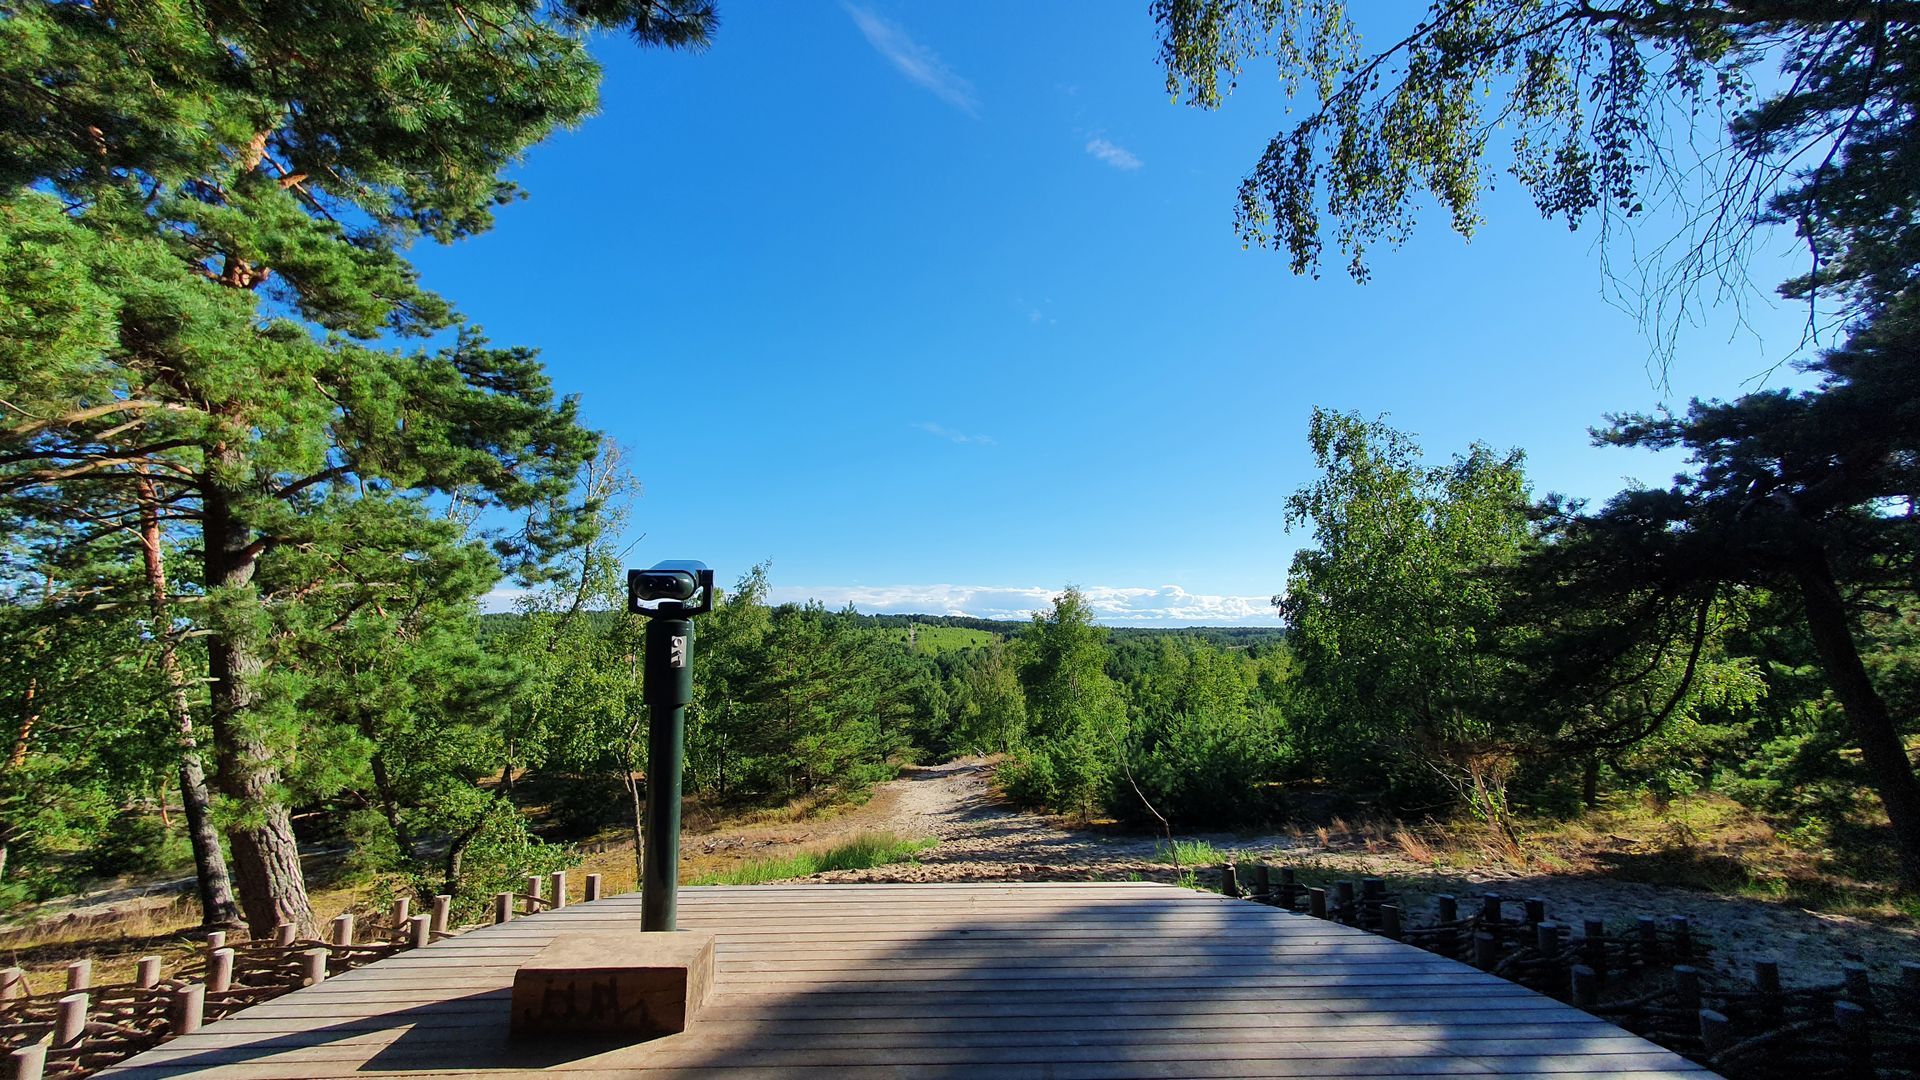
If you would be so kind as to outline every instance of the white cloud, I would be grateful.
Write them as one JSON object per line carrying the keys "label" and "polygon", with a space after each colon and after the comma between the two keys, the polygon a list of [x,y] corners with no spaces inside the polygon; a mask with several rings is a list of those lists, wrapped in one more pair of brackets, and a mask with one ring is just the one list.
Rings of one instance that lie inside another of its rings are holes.
{"label": "white cloud", "polygon": [[[1034,612],[1049,609],[1061,588],[936,584],[883,586],[774,586],[769,598],[776,603],[816,600],[835,610],[850,604],[863,612],[969,616],[997,619],[1028,619]],[[1174,585],[1156,587],[1089,586],[1081,588],[1098,622],[1109,625],[1279,625],[1268,596],[1196,595]]]}
{"label": "white cloud", "polygon": [[939,438],[959,444],[986,445],[997,445],[996,440],[989,436],[962,433],[948,429],[936,423],[928,422],[922,422],[911,425],[916,429]]}
{"label": "white cloud", "polygon": [[978,105],[973,85],[955,72],[931,49],[913,40],[903,27],[880,16],[869,9],[845,2],[844,8],[872,47],[891,63],[901,74],[955,108],[974,116],[978,116]]}
{"label": "white cloud", "polygon": [[1086,152],[1097,159],[1114,168],[1125,171],[1137,170],[1144,164],[1139,158],[1126,149],[1104,138],[1097,137],[1088,141],[1085,145]]}
{"label": "white cloud", "polygon": [[519,602],[531,593],[529,589],[502,585],[494,588],[480,598],[480,607],[483,613],[500,613],[516,611]]}

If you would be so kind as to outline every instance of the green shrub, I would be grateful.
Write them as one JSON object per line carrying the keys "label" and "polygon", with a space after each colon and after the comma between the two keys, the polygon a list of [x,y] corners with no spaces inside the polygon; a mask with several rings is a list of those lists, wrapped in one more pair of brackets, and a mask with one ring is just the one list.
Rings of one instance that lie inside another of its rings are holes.
{"label": "green shrub", "polygon": [[129,811],[121,815],[112,826],[101,833],[84,852],[86,872],[103,876],[156,873],[191,865],[191,845],[184,829],[168,829],[151,813]]}
{"label": "green shrub", "polygon": [[[516,807],[503,801],[489,806],[476,832],[462,852],[460,874],[453,893],[452,915],[455,924],[480,920],[488,911],[495,895],[502,892],[523,892],[527,875],[544,875],[576,865],[579,854],[568,846],[543,842],[529,831],[525,818]],[[426,871],[413,873],[409,882],[417,895],[428,896],[440,892],[444,883],[437,873]]]}
{"label": "green shrub", "polygon": [[1117,785],[1109,809],[1115,816],[1139,822],[1155,817],[1141,802],[1142,798],[1170,822],[1213,827],[1229,827],[1258,823],[1273,817],[1277,808],[1271,783],[1278,771],[1276,726],[1263,715],[1246,710],[1222,709],[1183,713],[1137,726],[1135,744],[1128,749],[1130,782]]}

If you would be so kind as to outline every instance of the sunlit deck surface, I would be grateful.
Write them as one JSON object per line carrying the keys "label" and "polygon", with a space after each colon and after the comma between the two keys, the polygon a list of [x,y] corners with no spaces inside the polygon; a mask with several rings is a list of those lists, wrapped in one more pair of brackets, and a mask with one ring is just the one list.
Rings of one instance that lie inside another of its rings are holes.
{"label": "sunlit deck surface", "polygon": [[716,989],[695,1027],[684,1033],[624,1046],[584,1042],[508,1043],[509,990],[516,965],[561,933],[639,930],[640,898],[630,895],[512,920],[405,953],[244,1011],[105,1072],[117,1080],[188,1075],[272,1078],[383,1076],[498,1077],[556,1073],[573,1080],[612,1076],[907,1077],[1387,1077],[1402,1076],[1705,1077],[1713,1074],[1608,1023],[1472,968],[1364,932],[1242,901],[1151,883],[834,885],[687,888],[680,895],[680,925],[718,934]]}

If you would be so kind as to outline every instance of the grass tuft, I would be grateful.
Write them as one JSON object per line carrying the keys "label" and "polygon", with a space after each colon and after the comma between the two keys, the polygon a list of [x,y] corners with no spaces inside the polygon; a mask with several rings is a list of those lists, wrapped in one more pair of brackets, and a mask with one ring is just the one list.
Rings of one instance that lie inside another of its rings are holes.
{"label": "grass tuft", "polygon": [[1229,856],[1206,841],[1174,839],[1171,848],[1163,843],[1156,846],[1155,860],[1183,867],[1216,865],[1229,861]]}
{"label": "grass tuft", "polygon": [[890,832],[870,832],[857,835],[847,842],[819,851],[803,851],[780,858],[750,861],[730,870],[696,879],[692,884],[749,885],[804,877],[829,871],[866,869],[883,865],[917,861],[916,856],[938,844],[934,838],[907,839]]}

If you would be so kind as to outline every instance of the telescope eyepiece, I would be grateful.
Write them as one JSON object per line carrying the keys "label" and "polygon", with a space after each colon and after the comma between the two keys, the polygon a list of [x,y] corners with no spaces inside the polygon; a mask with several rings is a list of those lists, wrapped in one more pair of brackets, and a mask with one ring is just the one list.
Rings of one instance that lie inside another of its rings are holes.
{"label": "telescope eyepiece", "polygon": [[654,569],[629,571],[629,589],[631,597],[643,601],[690,601],[699,593],[701,585],[697,575],[691,571]]}

